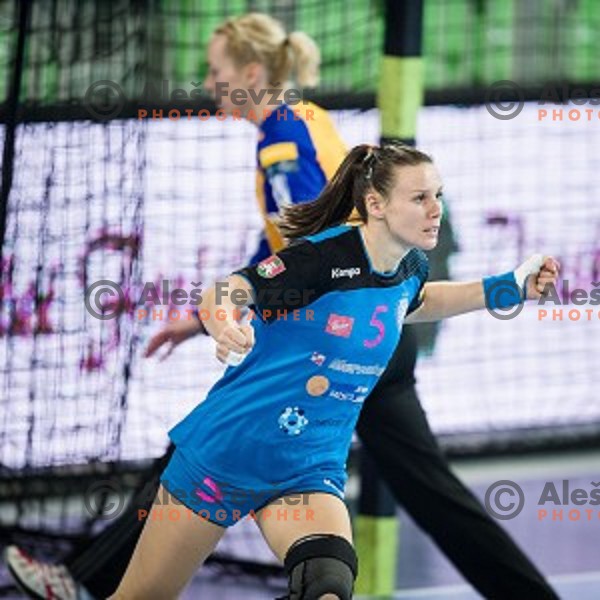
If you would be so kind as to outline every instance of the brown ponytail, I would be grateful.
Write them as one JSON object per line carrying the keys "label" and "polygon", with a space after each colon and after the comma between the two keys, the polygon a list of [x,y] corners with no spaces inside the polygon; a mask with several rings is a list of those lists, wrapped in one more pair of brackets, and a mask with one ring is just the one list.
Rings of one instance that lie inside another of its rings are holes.
{"label": "brown ponytail", "polygon": [[284,210],[283,217],[280,228],[286,238],[293,239],[318,233],[326,229],[346,222],[355,208],[363,222],[367,222],[367,211],[365,205],[365,195],[372,189],[387,198],[394,184],[395,168],[405,166],[414,166],[424,163],[433,163],[431,157],[413,147],[401,144],[389,144],[379,147],[363,144],[352,148],[330,181],[316,200],[291,206]]}

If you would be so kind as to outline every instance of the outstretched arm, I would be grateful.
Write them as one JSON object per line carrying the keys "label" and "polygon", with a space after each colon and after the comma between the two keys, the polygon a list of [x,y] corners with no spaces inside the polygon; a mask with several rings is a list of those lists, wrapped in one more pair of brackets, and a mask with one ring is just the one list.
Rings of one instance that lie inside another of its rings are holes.
{"label": "outstretched arm", "polygon": [[[496,285],[505,282],[508,289],[503,307],[518,303],[523,298],[518,298],[519,291],[524,290],[526,299],[536,299],[540,297],[546,286],[555,284],[558,276],[559,264],[554,258],[537,255],[530,258],[513,272],[497,277],[487,278],[482,281],[464,282],[451,282],[447,281],[427,283],[424,287],[422,304],[417,310],[407,316],[405,323],[413,323],[435,321],[450,317],[485,308],[491,300],[490,295]],[[510,290],[511,276],[514,288]]]}

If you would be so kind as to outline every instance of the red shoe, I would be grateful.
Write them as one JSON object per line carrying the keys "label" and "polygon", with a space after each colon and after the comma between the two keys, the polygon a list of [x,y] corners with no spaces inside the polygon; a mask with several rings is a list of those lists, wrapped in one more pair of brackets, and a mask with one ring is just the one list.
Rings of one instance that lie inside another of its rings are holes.
{"label": "red shoe", "polygon": [[78,586],[64,565],[54,565],[41,562],[33,558],[18,547],[13,545],[6,548],[4,553],[5,561],[11,574],[21,590],[29,597],[39,600],[77,600],[78,596],[77,590]]}

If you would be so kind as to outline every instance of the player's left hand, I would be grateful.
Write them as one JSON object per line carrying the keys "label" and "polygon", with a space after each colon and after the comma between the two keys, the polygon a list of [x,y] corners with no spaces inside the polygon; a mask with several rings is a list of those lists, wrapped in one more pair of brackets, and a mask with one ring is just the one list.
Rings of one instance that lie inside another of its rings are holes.
{"label": "player's left hand", "polygon": [[556,286],[558,279],[560,269],[560,265],[556,259],[550,256],[543,256],[536,264],[531,266],[526,278],[525,285],[526,299],[539,299],[547,288],[547,286]]}

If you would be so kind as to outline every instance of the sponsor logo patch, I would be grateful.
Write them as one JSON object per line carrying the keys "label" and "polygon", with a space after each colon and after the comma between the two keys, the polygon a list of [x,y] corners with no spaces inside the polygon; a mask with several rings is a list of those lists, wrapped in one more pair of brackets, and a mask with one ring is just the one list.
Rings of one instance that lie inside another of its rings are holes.
{"label": "sponsor logo patch", "polygon": [[286,270],[286,268],[282,260],[277,255],[273,255],[260,262],[257,266],[257,271],[258,275],[264,278],[273,278]]}
{"label": "sponsor logo patch", "polygon": [[354,322],[354,318],[345,316],[337,315],[333,313],[329,315],[329,317],[325,331],[332,335],[349,338],[351,334]]}
{"label": "sponsor logo patch", "polygon": [[314,421],[314,425],[320,427],[341,427],[344,423],[344,419],[327,418],[329,419],[318,419]]}
{"label": "sponsor logo patch", "polygon": [[309,395],[314,396],[320,396],[327,392],[329,388],[330,384],[329,379],[326,377],[321,375],[317,375],[312,377],[307,381],[306,386],[306,390]]}
{"label": "sponsor logo patch", "polygon": [[317,352],[313,352],[311,356],[311,361],[318,366],[322,366],[326,360],[326,356],[322,354]]}
{"label": "sponsor logo patch", "polygon": [[334,359],[328,367],[330,369],[348,374],[357,375],[373,375],[378,377],[381,376],[385,369],[385,367],[378,365],[365,365],[354,363],[349,363],[345,360],[341,359]]}
{"label": "sponsor logo patch", "polygon": [[280,429],[285,433],[292,436],[300,435],[307,426],[309,422],[305,415],[304,410],[298,407],[288,407],[280,414],[278,421]]}
{"label": "sponsor logo patch", "polygon": [[336,383],[333,388],[329,391],[328,397],[330,397],[340,401],[344,401],[356,403],[363,403],[368,395],[369,391],[368,387],[362,386],[357,386],[341,383]]}

